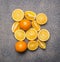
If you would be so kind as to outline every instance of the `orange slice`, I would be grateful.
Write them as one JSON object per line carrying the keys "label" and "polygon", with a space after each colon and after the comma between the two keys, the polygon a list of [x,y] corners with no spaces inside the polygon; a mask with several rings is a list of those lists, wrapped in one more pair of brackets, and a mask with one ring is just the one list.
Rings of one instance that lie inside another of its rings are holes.
{"label": "orange slice", "polygon": [[12,30],[13,34],[16,30],[20,29],[19,22],[14,22],[12,26]]}
{"label": "orange slice", "polygon": [[36,50],[38,47],[38,42],[34,41],[29,41],[28,44],[28,49],[32,51]]}
{"label": "orange slice", "polygon": [[12,19],[15,21],[21,21],[23,19],[24,15],[24,14],[23,10],[19,9],[15,9],[12,13]]}
{"label": "orange slice", "polygon": [[50,38],[50,34],[49,31],[45,29],[41,29],[38,34],[38,39],[42,41],[46,41]]}
{"label": "orange slice", "polygon": [[24,40],[25,38],[25,32],[21,29],[17,30],[16,30],[14,34],[15,38],[20,41]]}
{"label": "orange slice", "polygon": [[40,28],[39,23],[38,25],[36,21],[32,21],[32,25],[34,29],[35,28],[38,32],[39,31],[41,27]]}
{"label": "orange slice", "polygon": [[34,28],[30,28],[26,33],[26,38],[29,40],[33,40],[37,38],[37,32]]}
{"label": "orange slice", "polygon": [[46,49],[46,43],[39,40],[37,40],[38,44],[41,49]]}
{"label": "orange slice", "polygon": [[32,11],[26,11],[25,13],[25,17],[29,20],[34,20],[36,17],[36,13]]}
{"label": "orange slice", "polygon": [[46,14],[42,13],[40,13],[36,16],[36,20],[38,24],[42,25],[47,23],[47,18]]}

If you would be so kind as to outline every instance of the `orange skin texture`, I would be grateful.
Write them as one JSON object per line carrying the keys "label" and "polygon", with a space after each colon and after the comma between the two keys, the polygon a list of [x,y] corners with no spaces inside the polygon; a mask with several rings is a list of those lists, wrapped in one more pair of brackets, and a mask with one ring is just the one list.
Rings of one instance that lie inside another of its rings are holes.
{"label": "orange skin texture", "polygon": [[22,52],[26,51],[27,47],[27,45],[25,41],[20,41],[16,42],[15,46],[15,50],[18,52]]}
{"label": "orange skin texture", "polygon": [[20,21],[20,28],[22,28],[24,30],[28,30],[31,26],[31,22],[29,20],[25,19],[24,19]]}

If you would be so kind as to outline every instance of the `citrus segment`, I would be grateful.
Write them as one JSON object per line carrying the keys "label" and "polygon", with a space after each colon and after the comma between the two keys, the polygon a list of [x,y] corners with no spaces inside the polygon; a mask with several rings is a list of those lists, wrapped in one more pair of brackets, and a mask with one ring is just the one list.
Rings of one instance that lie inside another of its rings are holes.
{"label": "citrus segment", "polygon": [[46,43],[39,40],[37,40],[38,44],[41,49],[46,49]]}
{"label": "citrus segment", "polygon": [[12,26],[12,32],[14,32],[19,29],[20,29],[19,22],[14,22]]}
{"label": "citrus segment", "polygon": [[42,41],[46,41],[50,38],[50,34],[49,31],[45,29],[41,29],[38,34],[38,39]]}
{"label": "citrus segment", "polygon": [[42,13],[40,13],[36,16],[36,20],[38,24],[42,25],[47,23],[47,18],[46,14]]}
{"label": "citrus segment", "polygon": [[26,38],[29,40],[33,40],[37,38],[37,32],[34,28],[30,28],[26,33]]}
{"label": "citrus segment", "polygon": [[28,49],[33,51],[37,49],[38,47],[38,42],[34,41],[30,41],[29,43],[28,41]]}
{"label": "citrus segment", "polygon": [[15,21],[21,21],[23,19],[24,15],[24,14],[23,10],[19,9],[15,9],[12,13],[12,19]]}
{"label": "citrus segment", "polygon": [[25,17],[29,20],[34,20],[36,17],[36,13],[32,11],[26,11],[25,13]]}
{"label": "citrus segment", "polygon": [[36,29],[38,32],[40,29],[39,23],[38,25],[36,22],[36,21],[32,21],[32,27]]}
{"label": "citrus segment", "polygon": [[14,34],[14,35],[16,39],[21,41],[25,39],[25,32],[23,30],[19,29],[20,30],[16,30]]}

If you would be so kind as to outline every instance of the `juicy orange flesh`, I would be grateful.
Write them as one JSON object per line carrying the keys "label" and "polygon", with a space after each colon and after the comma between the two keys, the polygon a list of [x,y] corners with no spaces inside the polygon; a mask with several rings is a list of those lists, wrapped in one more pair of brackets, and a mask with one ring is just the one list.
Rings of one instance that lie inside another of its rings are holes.
{"label": "juicy orange flesh", "polygon": [[36,50],[38,47],[38,42],[34,41],[29,41],[28,44],[28,49],[34,51],[32,50]]}
{"label": "juicy orange flesh", "polygon": [[16,33],[15,31],[14,35],[16,39],[21,41],[25,39],[25,32],[24,31],[20,29],[21,30],[16,30]]}
{"label": "juicy orange flesh", "polygon": [[45,29],[44,29],[40,30],[40,32],[38,34],[38,38],[42,41],[47,41],[49,39],[50,35],[49,31]]}

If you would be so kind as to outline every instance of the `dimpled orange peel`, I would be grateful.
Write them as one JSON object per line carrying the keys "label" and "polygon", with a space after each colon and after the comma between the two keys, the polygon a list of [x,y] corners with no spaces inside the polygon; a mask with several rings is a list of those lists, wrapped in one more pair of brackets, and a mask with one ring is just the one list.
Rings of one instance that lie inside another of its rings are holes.
{"label": "dimpled orange peel", "polygon": [[26,51],[27,47],[27,43],[24,41],[17,41],[15,44],[15,49],[17,52],[21,52],[21,53]]}
{"label": "dimpled orange peel", "polygon": [[19,24],[20,25],[20,29],[21,28],[24,30],[28,30],[31,26],[31,21],[27,20],[28,19],[25,19],[21,20]]}

